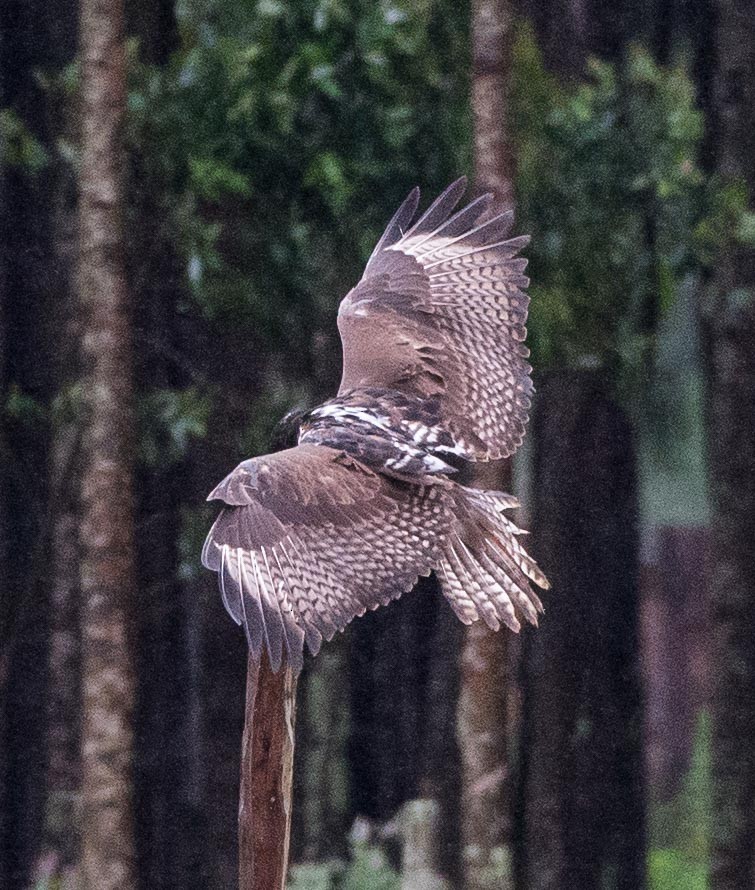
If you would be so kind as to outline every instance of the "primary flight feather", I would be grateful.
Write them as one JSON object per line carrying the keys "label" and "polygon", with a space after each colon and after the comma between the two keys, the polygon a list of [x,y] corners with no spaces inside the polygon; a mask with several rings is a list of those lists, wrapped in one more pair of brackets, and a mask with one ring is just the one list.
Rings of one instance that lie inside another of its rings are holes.
{"label": "primary flight feather", "polygon": [[337,320],[343,346],[343,373],[337,396],[303,416],[297,447],[243,462],[208,496],[225,503],[205,542],[201,562],[218,574],[224,604],[235,621],[243,626],[253,655],[266,648],[274,671],[285,661],[299,670],[305,642],[312,653],[355,617],[386,603],[412,588],[419,577],[434,571],[455,613],[466,624],[482,618],[494,630],[503,623],[516,632],[522,617],[535,624],[541,605],[530,583],[547,588],[547,580],[517,540],[520,531],[503,513],[518,504],[509,494],[469,488],[454,481],[458,461],[485,461],[512,455],[523,440],[532,389],[526,346],[526,261],[517,255],[528,238],[507,238],[514,218],[511,212],[491,213],[492,196],[484,195],[454,214],[467,182],[463,178],[450,185],[415,222],[420,191],[414,189],[393,217],[367,263],[363,277],[341,302]]}

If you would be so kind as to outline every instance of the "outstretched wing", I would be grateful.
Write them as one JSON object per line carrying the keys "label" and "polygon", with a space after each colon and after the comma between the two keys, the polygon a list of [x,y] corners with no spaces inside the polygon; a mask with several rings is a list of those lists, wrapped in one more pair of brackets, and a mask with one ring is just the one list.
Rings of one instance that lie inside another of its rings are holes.
{"label": "outstretched wing", "polygon": [[393,389],[438,403],[437,426],[453,436],[458,454],[470,460],[488,460],[512,455],[523,441],[532,389],[525,339],[528,301],[524,271],[527,261],[516,256],[529,238],[507,239],[513,220],[512,211],[490,216],[492,195],[484,195],[453,215],[467,182],[462,178],[450,186],[412,226],[420,192],[416,188],[397,211],[368,262],[362,279],[340,304],[338,323],[345,358],[339,393],[366,387]]}
{"label": "outstretched wing", "polygon": [[440,561],[443,533],[453,519],[442,485],[412,486],[383,477],[338,451],[322,446],[304,445],[241,463],[208,497],[226,502],[210,532],[201,555],[204,566],[218,572],[224,604],[233,618],[244,626],[252,654],[258,657],[263,646],[267,648],[273,670],[277,670],[284,656],[295,669],[301,668],[304,639],[313,653],[356,616],[385,604],[413,586],[420,575],[426,575]]}

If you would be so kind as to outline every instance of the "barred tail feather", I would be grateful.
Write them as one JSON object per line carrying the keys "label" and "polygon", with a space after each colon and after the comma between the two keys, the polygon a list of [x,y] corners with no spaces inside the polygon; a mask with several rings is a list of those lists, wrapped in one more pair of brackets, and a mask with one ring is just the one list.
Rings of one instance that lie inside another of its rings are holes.
{"label": "barred tail feather", "polygon": [[544,607],[532,588],[531,582],[544,589],[550,587],[546,577],[517,540],[522,531],[501,512],[518,505],[510,495],[497,492],[472,490],[458,485],[457,492],[460,520],[455,534],[450,536],[438,576],[444,593],[459,618],[466,624],[481,618],[494,631],[503,623],[514,632],[519,632],[522,619],[536,626]]}

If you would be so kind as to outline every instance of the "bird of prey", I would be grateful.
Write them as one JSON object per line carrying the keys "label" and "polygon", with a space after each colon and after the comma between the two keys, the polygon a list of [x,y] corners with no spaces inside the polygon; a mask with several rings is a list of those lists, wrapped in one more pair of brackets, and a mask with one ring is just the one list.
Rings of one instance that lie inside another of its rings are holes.
{"label": "bird of prey", "polygon": [[512,211],[495,213],[492,195],[483,195],[454,213],[467,185],[463,178],[448,187],[415,222],[420,190],[414,189],[395,213],[369,259],[362,278],[340,303],[338,325],[343,347],[342,377],[337,396],[302,417],[297,447],[244,461],[213,490],[208,499],[224,503],[201,552],[204,566],[218,573],[223,602],[234,621],[243,626],[254,657],[266,648],[274,671],[285,661],[298,671],[302,664],[304,641],[312,653],[355,618],[396,598],[434,571],[455,614],[467,625],[479,619],[495,630],[502,623],[517,632],[522,617],[535,625],[542,607],[529,582],[546,589],[548,581],[517,540],[522,531],[503,513],[518,504],[511,495],[466,487],[453,479],[460,464],[502,458],[513,454],[523,440],[532,388],[524,338],[527,308],[525,260],[517,256],[528,237],[507,238],[514,219]]}

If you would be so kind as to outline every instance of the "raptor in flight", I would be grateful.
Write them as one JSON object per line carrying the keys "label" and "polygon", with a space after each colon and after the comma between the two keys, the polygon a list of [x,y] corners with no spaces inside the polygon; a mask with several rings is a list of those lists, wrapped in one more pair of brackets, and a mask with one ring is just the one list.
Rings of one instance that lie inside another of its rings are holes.
{"label": "raptor in flight", "polygon": [[356,616],[385,604],[412,588],[419,576],[435,573],[452,608],[464,624],[480,619],[496,630],[503,623],[516,632],[522,616],[534,624],[542,607],[529,581],[545,588],[548,581],[517,540],[521,532],[503,513],[518,504],[509,494],[469,488],[453,481],[459,461],[486,461],[512,455],[523,440],[532,387],[524,342],[527,308],[525,260],[517,256],[527,237],[507,238],[514,214],[491,212],[492,196],[486,194],[454,213],[467,184],[463,178],[447,188],[414,223],[420,192],[414,189],[395,214],[370,257],[361,280],[342,300],[337,319],[343,347],[343,371],[338,395],[303,417],[297,447],[242,462],[207,498],[224,503],[203,547],[202,564],[218,573],[223,600],[230,615],[244,627],[251,651],[258,656],[266,646],[274,671],[285,661],[299,669],[305,640],[312,654]]}

